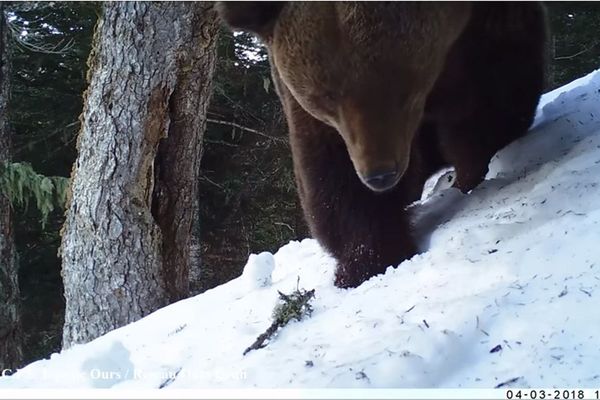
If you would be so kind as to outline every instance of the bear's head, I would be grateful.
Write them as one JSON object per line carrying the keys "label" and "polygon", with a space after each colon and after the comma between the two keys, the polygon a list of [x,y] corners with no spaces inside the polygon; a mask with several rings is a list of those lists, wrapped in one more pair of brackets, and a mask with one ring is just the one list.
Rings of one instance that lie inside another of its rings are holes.
{"label": "bear's head", "polygon": [[412,141],[421,123],[427,98],[444,66],[445,59],[452,45],[464,29],[470,13],[470,7],[464,3],[348,2],[220,2],[217,7],[221,16],[231,28],[253,32],[259,36],[268,48],[276,86],[285,104],[283,92],[289,93],[304,110],[318,120],[335,128],[343,138],[356,172],[365,185],[375,191],[383,191],[393,188],[408,168]]}

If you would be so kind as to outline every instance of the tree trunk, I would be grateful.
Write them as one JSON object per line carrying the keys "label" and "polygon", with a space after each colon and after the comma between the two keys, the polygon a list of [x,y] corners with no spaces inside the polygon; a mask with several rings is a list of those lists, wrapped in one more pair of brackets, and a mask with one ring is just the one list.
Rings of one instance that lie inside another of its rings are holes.
{"label": "tree trunk", "polygon": [[[211,74],[196,69],[212,68],[212,55],[204,56],[214,51],[215,13],[204,3],[172,2],[107,2],[96,33],[90,68],[90,82],[86,96],[78,145],[78,157],[74,167],[71,198],[63,230],[62,251],[66,306],[63,348],[91,340],[111,330],[136,320],[187,294],[185,281],[189,266],[162,261],[174,254],[181,255],[173,246],[179,239],[172,237],[182,234],[174,224],[180,223],[183,213],[187,212],[187,224],[194,220],[190,210],[178,210],[169,225],[162,202],[179,207],[193,204],[196,199],[186,198],[196,183],[184,193],[170,193],[185,186],[185,178],[171,182],[178,172],[169,173],[168,167],[177,168],[183,175],[197,166],[204,108],[203,99],[183,98],[203,95]],[[195,120],[200,123],[191,133],[186,130],[193,125],[187,120],[197,106]],[[167,138],[164,145],[160,144],[162,138]],[[192,79],[206,79],[198,83]],[[165,186],[155,187],[155,182]]]}
{"label": "tree trunk", "polygon": [[[20,320],[20,295],[18,283],[18,274],[12,228],[12,211],[10,203],[6,195],[0,192],[0,370],[19,367],[22,361],[22,336]],[[10,161],[11,145],[7,120],[7,108],[9,93],[9,65],[7,43],[7,30],[4,11],[4,4],[0,4],[0,174],[4,164]]]}
{"label": "tree trunk", "polygon": [[200,270],[199,215],[199,200],[198,185],[200,178],[200,165],[203,135],[205,130],[207,110],[212,89],[212,77],[214,72],[216,55],[216,41],[219,25],[211,2],[196,3],[192,23],[193,30],[191,40],[187,47],[187,58],[183,67],[178,70],[177,83],[169,103],[170,121],[167,138],[161,141],[158,151],[155,174],[156,180],[152,212],[163,234],[162,253],[169,301],[173,302],[189,296],[190,286],[194,289],[198,285]]}

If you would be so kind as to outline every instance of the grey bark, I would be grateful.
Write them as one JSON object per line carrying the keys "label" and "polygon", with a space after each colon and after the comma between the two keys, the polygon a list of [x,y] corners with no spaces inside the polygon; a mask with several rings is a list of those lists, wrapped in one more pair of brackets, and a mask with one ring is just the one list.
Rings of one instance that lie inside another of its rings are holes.
{"label": "grey bark", "polygon": [[207,110],[212,89],[212,81],[216,58],[216,42],[219,26],[212,2],[196,3],[192,23],[193,30],[191,40],[187,48],[187,54],[178,73],[177,83],[169,103],[170,121],[167,138],[161,141],[158,151],[155,176],[156,180],[152,211],[163,235],[162,251],[169,301],[173,302],[189,296],[190,287],[195,293],[200,277],[199,202],[198,184],[200,179],[200,165],[203,136],[205,130]]}
{"label": "grey bark", "polygon": [[[136,320],[168,304],[171,300],[186,295],[178,292],[181,272],[172,270],[182,266],[165,262],[164,229],[168,240],[175,229],[157,221],[153,214],[160,215],[163,189],[155,187],[155,175],[162,183],[164,169],[156,164],[168,158],[163,147],[171,151],[171,143],[182,141],[183,145],[173,145],[175,151],[186,145],[197,149],[199,130],[189,137],[181,131],[188,127],[182,119],[188,116],[195,105],[193,98],[187,103],[180,96],[197,92],[204,82],[187,82],[193,89],[183,90],[185,79],[201,79],[205,76],[195,70],[207,66],[194,51],[214,51],[212,31],[204,21],[214,21],[215,15],[205,3],[171,2],[107,2],[96,32],[94,48],[90,60],[90,79],[82,117],[82,128],[78,141],[78,156],[72,176],[72,190],[65,222],[61,247],[66,305],[63,348],[91,340],[107,332]],[[173,156],[199,158],[198,154],[186,148],[186,152]],[[160,155],[157,159],[160,141],[165,138],[167,145],[161,145]],[[167,136],[179,134],[185,137],[171,140]]]}
{"label": "grey bark", "polygon": [[[18,273],[12,227],[12,209],[8,198],[0,191],[0,370],[19,367],[23,360],[22,347],[22,335],[20,319],[20,295],[18,283]],[[10,161],[11,151],[11,143],[7,119],[7,107],[9,95],[9,58],[7,46],[7,30],[4,12],[4,4],[0,4],[0,173],[4,164]]]}

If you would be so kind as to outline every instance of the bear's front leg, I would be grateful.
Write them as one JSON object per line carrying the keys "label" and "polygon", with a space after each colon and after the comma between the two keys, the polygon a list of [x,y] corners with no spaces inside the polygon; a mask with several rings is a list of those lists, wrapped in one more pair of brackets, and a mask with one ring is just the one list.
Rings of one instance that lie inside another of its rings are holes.
{"label": "bear's front leg", "polygon": [[[299,191],[305,215],[313,236],[338,262],[335,277],[335,286],[343,288],[355,287],[374,276],[382,273],[390,266],[396,266],[404,260],[413,256],[417,251],[411,230],[408,211],[404,208],[419,195],[423,185],[422,178],[415,182],[414,175],[410,168],[395,188],[387,192],[377,193],[370,190],[360,181],[350,161],[344,143],[335,134],[321,137],[317,147],[314,140],[295,140],[293,145]],[[304,150],[301,155],[298,150]]]}
{"label": "bear's front leg", "polygon": [[403,261],[413,256],[418,251],[412,235],[407,213],[402,205],[394,207],[388,207],[388,202],[393,203],[393,194],[387,199],[376,198],[382,195],[373,194],[373,198],[369,202],[373,203],[373,212],[358,212],[347,216],[337,215],[338,223],[329,225],[329,229],[336,224],[340,230],[338,234],[325,230],[323,226],[317,229],[320,241],[338,261],[335,273],[335,286],[342,288],[356,287],[374,276],[384,273],[389,266],[395,267]]}
{"label": "bear's front leg", "polygon": [[514,140],[524,135],[527,129],[528,125],[517,120],[506,117],[501,121],[494,120],[491,116],[484,121],[491,121],[490,126],[486,126],[478,121],[466,121],[462,124],[455,126],[450,125],[441,129],[440,146],[446,160],[455,167],[456,177],[454,186],[464,193],[468,193],[484,181],[491,160],[496,153]]}

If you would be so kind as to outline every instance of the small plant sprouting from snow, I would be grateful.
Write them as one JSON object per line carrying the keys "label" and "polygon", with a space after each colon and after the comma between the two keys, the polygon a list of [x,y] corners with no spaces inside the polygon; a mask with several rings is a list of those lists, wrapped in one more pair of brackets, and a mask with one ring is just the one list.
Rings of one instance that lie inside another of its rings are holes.
{"label": "small plant sprouting from snow", "polygon": [[293,320],[301,321],[305,317],[310,317],[313,310],[310,302],[314,297],[315,290],[306,290],[297,288],[295,291],[288,295],[278,291],[279,295],[280,301],[275,307],[273,311],[273,323],[263,334],[259,335],[255,342],[243,352],[243,356],[252,350],[256,350],[264,347],[268,344],[265,342],[271,339],[278,329],[283,327]]}

